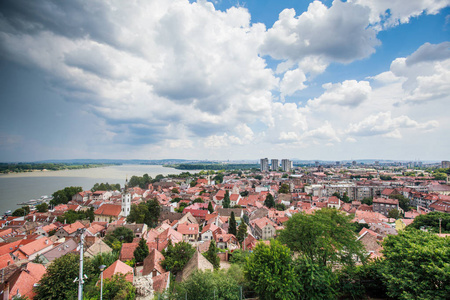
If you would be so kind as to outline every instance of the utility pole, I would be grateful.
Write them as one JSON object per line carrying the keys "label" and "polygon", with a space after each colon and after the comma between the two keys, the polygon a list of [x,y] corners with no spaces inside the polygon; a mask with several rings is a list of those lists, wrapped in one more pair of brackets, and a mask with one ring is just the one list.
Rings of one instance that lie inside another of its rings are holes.
{"label": "utility pole", "polygon": [[81,233],[80,238],[79,248],[80,250],[80,260],[79,275],[78,282],[79,280],[78,293],[78,300],[83,300],[83,286],[84,280],[83,275],[84,277],[83,270],[83,256],[84,256],[83,252],[84,234],[86,229],[85,228],[81,228],[77,230]]}
{"label": "utility pole", "polygon": [[439,219],[439,234],[441,234],[441,223],[442,219],[440,217]]}

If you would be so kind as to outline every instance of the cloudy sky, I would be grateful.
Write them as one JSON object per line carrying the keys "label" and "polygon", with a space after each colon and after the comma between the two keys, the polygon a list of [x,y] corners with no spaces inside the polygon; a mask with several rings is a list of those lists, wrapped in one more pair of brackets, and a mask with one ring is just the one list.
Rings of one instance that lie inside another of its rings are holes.
{"label": "cloudy sky", "polygon": [[0,161],[30,161],[47,159],[96,158],[154,159],[171,158],[202,159],[257,159],[261,157],[336,160],[371,158],[377,159],[428,160],[450,160],[450,0],[350,0],[344,1],[270,0],[223,0],[61,1],[2,0],[0,6]]}

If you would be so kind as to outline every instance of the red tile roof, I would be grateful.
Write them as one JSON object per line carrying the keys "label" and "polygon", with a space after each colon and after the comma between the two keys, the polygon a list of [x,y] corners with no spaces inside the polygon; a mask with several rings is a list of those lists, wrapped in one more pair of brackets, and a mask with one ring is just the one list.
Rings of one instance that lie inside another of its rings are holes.
{"label": "red tile roof", "polygon": [[110,278],[114,275],[119,273],[122,274],[126,274],[126,280],[132,283],[133,281],[133,268],[131,267],[119,260],[118,260],[108,267],[108,268],[104,270],[103,275],[104,279],[109,278]]}
{"label": "red tile roof", "polygon": [[137,247],[138,247],[138,243],[123,243],[122,246],[120,254],[120,260],[123,261],[132,260],[134,257],[134,252]]}
{"label": "red tile roof", "polygon": [[113,216],[118,217],[121,212],[121,205],[109,204],[103,204],[93,213],[97,215],[109,216]]}

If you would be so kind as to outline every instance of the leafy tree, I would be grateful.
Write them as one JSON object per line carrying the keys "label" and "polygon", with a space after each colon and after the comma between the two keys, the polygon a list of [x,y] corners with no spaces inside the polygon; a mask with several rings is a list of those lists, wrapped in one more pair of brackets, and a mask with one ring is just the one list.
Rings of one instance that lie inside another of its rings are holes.
{"label": "leafy tree", "polygon": [[43,213],[48,211],[48,204],[44,202],[43,203],[36,205],[36,209],[39,213]]}
{"label": "leafy tree", "polygon": [[190,187],[195,187],[197,184],[197,180],[194,180],[190,182]]}
{"label": "leafy tree", "polygon": [[230,208],[230,197],[228,189],[225,193],[225,195],[223,201],[223,208]]}
{"label": "leafy tree", "polygon": [[99,183],[95,183],[93,187],[91,190],[92,192],[99,191],[105,191],[120,190],[120,184]]}
{"label": "leafy tree", "polygon": [[244,265],[246,262],[247,257],[250,257],[251,253],[250,251],[246,251],[239,249],[237,249],[233,251],[231,255],[230,262],[231,263],[233,264]]}
{"label": "leafy tree", "polygon": [[240,195],[243,197],[247,197],[249,194],[249,192],[247,191],[242,191],[244,192],[240,192]]}
{"label": "leafy tree", "polygon": [[362,199],[361,204],[372,205],[373,203],[373,198],[370,197],[366,197]]}
{"label": "leafy tree", "polygon": [[36,299],[60,299],[62,300],[69,299],[76,294],[78,283],[73,280],[79,276],[79,255],[73,253],[69,253],[55,260],[48,266],[47,271],[41,279],[35,289],[36,295]]}
{"label": "leafy tree", "polygon": [[104,279],[103,294],[103,299],[118,300],[131,300],[135,299],[136,294],[136,290],[132,283],[126,280],[126,274],[114,274],[111,278]]}
{"label": "leafy tree", "polygon": [[120,250],[122,243],[130,243],[132,242],[134,238],[134,234],[132,230],[128,228],[124,227],[119,227],[114,230],[114,231],[110,233],[105,236],[104,241],[109,246],[114,249],[118,249]]}
{"label": "leafy tree", "polygon": [[450,233],[450,214],[439,212],[434,211],[424,215],[418,215],[410,225],[406,227],[406,230],[419,229],[423,227],[432,232],[439,233],[439,219],[441,219],[441,233]]}
{"label": "leafy tree", "polygon": [[277,203],[276,205],[275,203],[275,208],[279,211],[285,211],[286,209],[286,208],[285,204],[281,203]]}
{"label": "leafy tree", "polygon": [[363,228],[365,228],[369,229],[371,227],[366,223],[360,223],[354,222],[356,223],[353,223],[355,227],[354,232],[358,234]]}
{"label": "leafy tree", "polygon": [[271,239],[270,246],[263,243],[258,243],[244,266],[244,275],[252,289],[259,295],[259,299],[263,300],[282,299],[297,299],[297,294],[301,292],[301,287],[297,279],[290,250],[279,242]]}
{"label": "leafy tree", "polygon": [[208,210],[211,215],[214,211],[213,207],[211,202],[209,202],[208,206]]}
{"label": "leafy tree", "polygon": [[135,261],[138,263],[143,262],[146,257],[147,257],[149,253],[149,249],[145,239],[143,238],[141,238],[139,242],[138,247],[135,249],[134,254]]}
{"label": "leafy tree", "polygon": [[353,265],[355,256],[363,260],[365,259],[364,248],[360,241],[356,240],[356,235],[354,231],[354,226],[351,222],[352,217],[346,215],[335,209],[323,208],[310,215],[302,213],[294,214],[285,224],[285,229],[280,232],[279,239],[282,243],[287,245],[293,251],[299,252],[311,261],[323,266],[325,266],[329,263],[339,263],[345,265]]}
{"label": "leafy tree", "polygon": [[50,202],[50,204],[55,205],[62,204],[66,204],[69,202],[68,201],[72,200],[72,197],[83,190],[82,187],[76,187],[70,186],[72,187],[67,187],[61,190],[59,190],[53,193],[53,198]]}
{"label": "leafy tree", "polygon": [[203,199],[199,197],[199,198],[194,199],[193,203],[204,203]]}
{"label": "leafy tree", "polygon": [[247,233],[247,227],[246,223],[242,221],[240,225],[239,226],[238,231],[236,235],[236,237],[241,245],[246,237]]}
{"label": "leafy tree", "polygon": [[399,200],[399,206],[405,211],[409,211],[410,209],[410,200],[404,196],[399,194],[394,194],[396,195],[391,195],[390,198]]}
{"label": "leafy tree", "polygon": [[388,213],[388,217],[391,218],[398,219],[400,217],[400,213],[398,209],[391,209]]}
{"label": "leafy tree", "polygon": [[442,173],[437,172],[433,174],[434,180],[445,180],[447,179],[447,175],[448,174]]}
{"label": "leafy tree", "polygon": [[144,223],[151,227],[155,227],[157,224],[161,209],[159,204],[156,199],[152,199],[148,201],[141,203],[138,205],[133,204],[131,207],[130,212],[127,218],[127,222],[132,223],[136,223],[140,224]]}
{"label": "leafy tree", "polygon": [[57,219],[60,222],[65,222],[69,224],[71,224],[78,220],[83,220],[88,219],[92,222],[94,219],[93,210],[91,215],[90,212],[91,210],[84,211],[80,211],[68,210],[62,216],[58,216]]}
{"label": "leafy tree", "polygon": [[218,250],[218,249],[214,240],[211,240],[210,245],[207,252],[203,254],[207,259],[214,267],[214,269],[219,269],[220,267],[220,259],[217,254]]}
{"label": "leafy tree", "polygon": [[350,199],[348,195],[346,194],[348,193],[344,193],[343,198],[342,196],[342,201],[346,203],[349,203],[350,201]]}
{"label": "leafy tree", "polygon": [[16,209],[12,214],[12,216],[22,217],[28,214],[29,214],[30,210],[29,206],[23,206],[23,207]]}
{"label": "leafy tree", "polygon": [[235,215],[233,211],[232,210],[229,220],[229,226],[228,233],[236,236],[237,230],[236,226],[237,226],[235,218]]}
{"label": "leafy tree", "polygon": [[219,184],[223,182],[224,175],[221,173],[217,174],[214,178],[213,176],[213,180],[217,183],[215,184]]}
{"label": "leafy tree", "polygon": [[261,175],[256,175],[252,177],[256,179],[258,180],[262,180],[263,176]]}
{"label": "leafy tree", "polygon": [[278,191],[279,193],[288,194],[290,193],[290,189],[288,184],[284,183],[283,183],[279,189]]}
{"label": "leafy tree", "polygon": [[182,213],[187,206],[189,206],[189,204],[185,202],[181,202],[183,203],[180,203],[178,208],[174,210],[177,212]]}
{"label": "leafy tree", "polygon": [[450,239],[446,238],[442,238],[436,235],[418,230],[411,230],[409,231],[401,231],[396,235],[388,235],[383,242],[383,253],[385,257],[383,275],[387,290],[388,296],[399,299],[448,299],[450,292],[450,274],[449,270],[450,260]]}
{"label": "leafy tree", "polygon": [[180,193],[178,189],[176,188],[174,188],[170,191],[175,194],[179,194]]}
{"label": "leafy tree", "polygon": [[264,202],[264,205],[269,208],[271,208],[275,206],[275,202],[273,196],[269,193],[268,193]]}
{"label": "leafy tree", "polygon": [[181,271],[194,254],[196,250],[188,243],[183,241],[177,243],[174,247],[172,244],[170,239],[167,248],[162,251],[162,253],[165,258],[160,264],[167,270],[171,272],[176,276],[177,273]]}
{"label": "leafy tree", "polygon": [[288,174],[286,173],[282,175],[282,178],[288,178]]}

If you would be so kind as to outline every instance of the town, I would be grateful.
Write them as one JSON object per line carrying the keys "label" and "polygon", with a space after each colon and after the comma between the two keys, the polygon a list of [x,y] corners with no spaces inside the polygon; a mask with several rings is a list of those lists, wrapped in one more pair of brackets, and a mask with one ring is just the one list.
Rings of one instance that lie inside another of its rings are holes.
{"label": "town", "polygon": [[[299,166],[287,159],[272,159],[262,158],[259,170],[204,171],[194,174],[184,172],[178,175],[152,178],[146,174],[125,179],[125,185],[101,183],[86,191],[76,187],[69,187],[54,193],[51,201],[22,207],[0,221],[0,258],[2,299],[74,299],[82,293],[91,299],[210,299],[291,299],[290,292],[284,286],[282,294],[272,294],[252,273],[257,260],[251,257],[259,255],[266,249],[276,251],[290,248],[292,252],[307,254],[298,241],[308,237],[295,234],[297,229],[306,233],[308,226],[296,227],[304,218],[320,229],[320,220],[339,220],[336,227],[351,226],[348,244],[336,243],[331,238],[326,242],[334,246],[323,264],[330,273],[347,265],[365,265],[367,261],[389,260],[389,241],[414,227],[413,234],[427,234],[445,244],[444,264],[449,263],[450,203],[450,161],[444,161],[439,165],[427,166],[421,163],[397,164],[385,164],[378,162],[368,165],[345,163],[323,164],[319,162],[309,166]],[[228,294],[215,282],[212,295],[199,296],[188,282],[206,280],[201,274],[209,274],[210,280],[228,276],[244,265],[245,280],[230,279]],[[442,288],[449,276],[448,272],[435,282],[434,299],[442,299],[449,295],[449,287]],[[339,279],[340,293],[328,291],[327,298],[350,297]],[[400,287],[391,288],[388,281],[386,288],[388,297],[399,298],[396,289],[402,292]],[[333,232],[329,227],[313,238],[319,241],[323,232]],[[80,264],[80,253],[84,261],[84,271]],[[370,295],[370,289],[365,287],[364,295]],[[306,299],[310,297],[296,296],[292,299]],[[354,242],[356,251],[351,250]]]}

